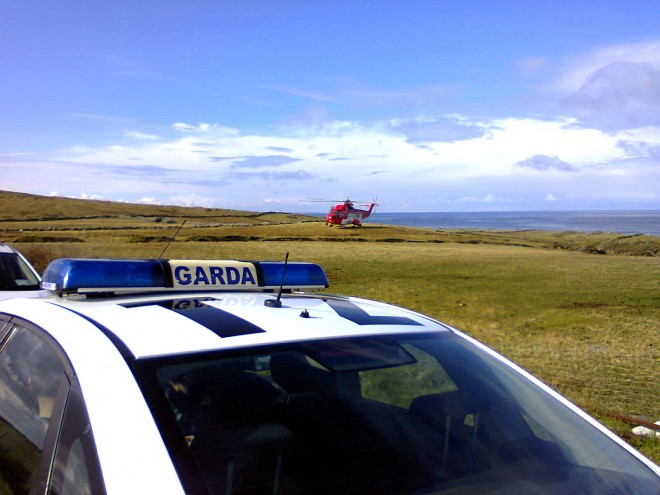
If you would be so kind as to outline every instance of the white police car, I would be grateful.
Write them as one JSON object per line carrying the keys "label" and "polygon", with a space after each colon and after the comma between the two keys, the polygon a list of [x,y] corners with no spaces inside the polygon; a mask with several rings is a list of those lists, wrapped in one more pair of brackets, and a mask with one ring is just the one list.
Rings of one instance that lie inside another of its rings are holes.
{"label": "white police car", "polygon": [[327,277],[318,265],[301,263],[146,260],[68,260],[55,260],[44,273],[44,284],[54,295],[45,299],[17,299],[0,302],[0,493],[97,494],[432,494],[492,493],[531,494],[660,494],[660,469],[576,407],[497,354],[462,333],[422,315],[376,302],[339,296],[294,292],[328,287]]}
{"label": "white police car", "polygon": [[47,293],[40,288],[41,279],[38,273],[28,260],[18,251],[5,243],[0,243],[0,300],[17,297],[41,297]]}

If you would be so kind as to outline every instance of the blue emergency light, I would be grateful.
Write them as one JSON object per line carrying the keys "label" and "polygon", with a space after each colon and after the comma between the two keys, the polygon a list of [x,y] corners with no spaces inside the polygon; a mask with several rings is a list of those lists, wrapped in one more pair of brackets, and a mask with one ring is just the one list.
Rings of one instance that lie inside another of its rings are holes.
{"label": "blue emergency light", "polygon": [[329,286],[327,276],[318,264],[296,262],[290,263],[265,261],[203,260],[169,260],[85,259],[59,259],[51,262],[44,273],[42,280],[42,288],[54,291],[59,294],[68,293],[147,292],[161,291],[246,290],[262,291],[271,290],[323,289]]}

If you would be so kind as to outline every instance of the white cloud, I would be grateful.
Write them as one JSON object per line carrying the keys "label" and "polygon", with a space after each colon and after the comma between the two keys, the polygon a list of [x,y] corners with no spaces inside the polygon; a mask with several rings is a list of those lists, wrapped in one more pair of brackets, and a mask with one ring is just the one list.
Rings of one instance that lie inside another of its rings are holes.
{"label": "white cloud", "polygon": [[636,64],[647,64],[656,69],[660,69],[660,38],[643,42],[604,46],[594,50],[571,60],[561,68],[559,76],[551,83],[551,87],[562,92],[571,93],[580,89],[590,75],[612,63],[619,62],[628,62]]}
{"label": "white cloud", "polygon": [[196,194],[189,194],[185,195],[179,195],[172,198],[172,203],[185,206],[192,207],[212,207],[217,204],[217,199],[210,197],[206,197]]}
{"label": "white cloud", "polygon": [[231,167],[234,169],[239,169],[243,168],[247,169],[254,168],[275,167],[279,167],[299,160],[299,158],[281,155],[266,155],[264,156],[237,157]]}
{"label": "white cloud", "polygon": [[525,160],[515,163],[515,167],[526,168],[540,171],[555,170],[569,172],[575,171],[576,168],[570,164],[561,160],[557,156],[535,155]]}
{"label": "white cloud", "polygon": [[125,131],[124,134],[127,138],[136,140],[147,141],[155,140],[159,139],[159,136],[138,131]]}
{"label": "white cloud", "polygon": [[178,131],[185,132],[194,132],[199,129],[195,126],[188,124],[180,122],[179,122],[172,124],[172,128]]}
{"label": "white cloud", "polygon": [[[536,119],[530,118],[476,119],[457,115],[381,121],[369,124],[339,120],[319,126],[273,127],[262,133],[243,134],[238,130],[215,124],[174,124],[175,134],[168,138],[144,139],[98,147],[75,145],[38,161],[20,157],[2,157],[3,183],[9,189],[45,194],[55,190],[68,195],[86,194],[154,203],[211,206],[257,210],[276,204],[283,209],[301,209],[298,200],[305,197],[338,198],[347,197],[382,198],[383,210],[400,207],[434,211],[453,203],[466,209],[483,208],[531,207],[534,197],[538,207],[554,198],[578,198],[585,184],[598,183],[603,190],[599,200],[608,196],[607,188],[619,188],[623,176],[630,189],[616,192],[618,196],[643,197],[646,202],[658,201],[658,162],[660,158],[660,131],[655,127],[609,132],[581,127],[575,118]],[[24,167],[31,168],[34,177],[26,188]],[[411,138],[412,130],[424,140]]]}
{"label": "white cloud", "polygon": [[217,124],[201,123],[196,125],[180,122],[172,124],[172,129],[179,132],[196,134],[205,136],[209,135],[216,136],[232,136],[238,134],[238,130]]}
{"label": "white cloud", "polygon": [[462,197],[457,200],[458,202],[469,203],[491,203],[495,199],[493,195],[489,193],[482,197],[472,196],[470,196]]}
{"label": "white cloud", "polygon": [[562,102],[563,107],[580,118],[582,124],[609,130],[628,129],[660,124],[660,71],[647,64],[617,61],[600,68],[589,75],[580,89],[566,97]]}
{"label": "white cloud", "polygon": [[98,194],[89,194],[85,192],[84,192],[80,194],[80,199],[93,200],[102,200],[107,199],[103,196]]}
{"label": "white cloud", "polygon": [[525,100],[527,109],[533,106],[539,110],[563,115],[573,119],[582,127],[602,130],[608,132],[660,125],[660,37],[636,43],[602,46],[567,60],[561,65],[552,66],[538,59],[536,67],[534,58],[519,61],[521,70],[538,71],[543,75],[555,73],[537,87],[543,92]]}
{"label": "white cloud", "polygon": [[393,119],[388,122],[392,131],[404,134],[410,143],[426,143],[436,141],[458,141],[477,137],[482,135],[484,131],[483,127],[459,116],[450,115],[442,117],[420,116],[413,119]]}
{"label": "white cloud", "polygon": [[158,205],[162,204],[156,198],[150,197],[145,197],[141,198],[136,201],[139,204]]}

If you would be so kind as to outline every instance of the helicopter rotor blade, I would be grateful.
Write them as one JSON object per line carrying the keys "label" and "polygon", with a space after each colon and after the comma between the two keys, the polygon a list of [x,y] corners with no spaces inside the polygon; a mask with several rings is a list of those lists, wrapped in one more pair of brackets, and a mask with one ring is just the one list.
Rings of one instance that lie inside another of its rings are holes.
{"label": "helicopter rotor blade", "polygon": [[348,197],[344,199],[328,199],[310,198],[303,200],[298,200],[301,202],[315,202],[338,203],[347,203],[360,204],[363,206],[369,206],[372,204],[377,205],[376,201],[372,200],[370,203],[365,200],[353,200]]}
{"label": "helicopter rotor blade", "polygon": [[373,205],[374,207],[379,205],[377,202],[377,197],[376,199],[372,199],[371,202],[367,203],[368,202],[361,203],[360,206],[371,206]]}

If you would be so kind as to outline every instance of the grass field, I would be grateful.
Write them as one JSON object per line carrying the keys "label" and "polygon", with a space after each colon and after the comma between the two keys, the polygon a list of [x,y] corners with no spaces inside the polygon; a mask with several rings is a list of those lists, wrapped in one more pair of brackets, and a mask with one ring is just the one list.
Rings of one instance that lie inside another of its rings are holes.
{"label": "grass field", "polygon": [[[423,312],[460,329],[498,350],[580,405],[658,463],[660,459],[660,439],[633,437],[631,418],[653,421],[660,420],[660,392],[657,384],[660,368],[660,238],[602,233],[441,231],[368,224],[361,228],[333,229],[314,219],[296,215],[166,207],[122,206],[113,212],[111,203],[62,200],[0,193],[0,242],[10,242],[29,256],[41,270],[54,257],[159,257],[165,248],[166,258],[201,258],[282,259],[288,251],[292,260],[314,261],[324,265],[331,282],[330,292],[354,295],[381,300]],[[30,204],[12,211],[12,203]],[[185,219],[175,241],[167,245]]]}

